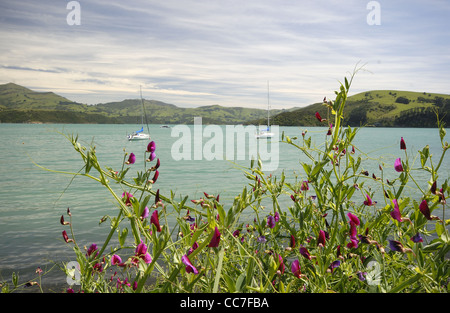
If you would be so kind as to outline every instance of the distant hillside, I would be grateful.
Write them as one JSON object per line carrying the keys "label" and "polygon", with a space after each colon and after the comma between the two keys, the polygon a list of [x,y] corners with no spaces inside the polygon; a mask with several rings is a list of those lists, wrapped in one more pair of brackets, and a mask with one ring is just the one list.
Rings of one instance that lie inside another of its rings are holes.
{"label": "distant hillside", "polygon": [[[363,125],[383,127],[436,127],[436,109],[439,113],[439,117],[442,118],[446,125],[450,125],[450,95],[431,93],[389,90],[375,90],[357,94],[349,97],[344,110],[344,125],[357,126]],[[316,103],[290,112],[281,113],[271,118],[271,124],[290,126],[316,126],[323,125],[315,117],[315,112],[319,112],[323,118],[326,118],[328,113],[327,107],[320,103]],[[252,123],[259,123],[264,120],[257,120]]]}
{"label": "distant hillside", "polygon": [[[127,99],[123,101],[88,105],[75,102],[51,92],[36,92],[16,84],[10,83],[0,86],[0,121],[14,123],[33,123],[37,122],[48,123],[141,123],[142,107],[140,99]],[[436,127],[436,109],[446,125],[450,125],[450,95],[432,93],[388,90],[375,90],[357,94],[348,98],[344,114],[345,118],[344,124],[352,126],[364,125],[386,127]],[[266,124],[267,111],[263,109],[254,109],[239,107],[224,107],[217,105],[205,106],[194,108],[184,108],[154,100],[144,100],[144,104],[146,120],[149,124],[192,124],[195,116],[201,116],[203,124]],[[319,112],[323,118],[327,117],[327,108],[321,103],[316,103],[306,107],[287,110],[271,110],[271,124],[283,126],[317,126],[321,125],[315,117],[315,112]]]}
{"label": "distant hillside", "polygon": [[[12,83],[0,85],[0,122],[23,123],[38,122],[51,123],[141,123],[142,107],[140,99],[128,99],[118,102],[103,103],[95,105],[87,105],[71,101],[52,92],[36,92],[29,89]],[[154,100],[144,100],[145,116],[149,124],[192,124],[195,116],[201,116],[203,124],[241,124],[249,121],[266,117],[268,111],[261,109],[254,109],[239,107],[224,107],[217,105],[206,106],[195,108],[181,108],[174,105]],[[278,114],[282,110],[271,110],[272,115]]]}

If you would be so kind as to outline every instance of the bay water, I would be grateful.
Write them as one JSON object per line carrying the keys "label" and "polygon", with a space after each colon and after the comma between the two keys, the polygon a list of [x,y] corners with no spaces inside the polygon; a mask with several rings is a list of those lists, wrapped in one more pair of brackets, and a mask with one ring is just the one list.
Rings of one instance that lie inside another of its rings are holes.
{"label": "bay water", "polygon": [[[69,207],[72,213],[75,235],[79,244],[88,246],[92,243],[100,244],[109,230],[108,223],[99,224],[100,219],[106,215],[116,216],[117,208],[112,197],[104,187],[88,178],[47,171],[39,168],[36,164],[55,171],[74,173],[82,169],[84,164],[72,145],[61,133],[78,135],[80,141],[84,146],[95,145],[100,164],[119,170],[123,164],[124,152],[135,153],[137,161],[132,166],[127,176],[132,177],[139,171],[143,170],[144,156],[148,141],[129,142],[125,135],[141,127],[133,125],[27,124],[0,124],[0,281],[10,281],[12,272],[18,273],[21,282],[34,278],[36,267],[47,270],[58,264],[75,260],[75,255],[69,246],[64,242],[61,234],[64,229],[59,220]],[[250,158],[247,154],[243,160],[184,160],[175,160],[172,149],[179,139],[172,132],[176,125],[171,128],[162,128],[158,125],[149,125],[151,137],[156,143],[156,154],[161,162],[159,179],[153,188],[159,188],[162,195],[169,196],[171,190],[176,194],[175,199],[181,199],[187,195],[191,199],[199,199],[206,193],[220,196],[220,200],[227,208],[248,182],[241,167],[250,167]],[[399,157],[404,158],[404,152],[399,149],[400,137],[405,139],[410,163],[419,168],[420,160],[417,151],[428,145],[436,163],[441,151],[441,145],[437,128],[416,129],[408,128],[361,128],[354,141],[355,146],[367,155],[362,155],[364,168],[378,176],[380,172],[379,165],[383,166],[385,179],[393,179],[399,176],[394,170],[394,160]],[[279,143],[279,161],[276,169],[265,174],[280,175],[283,170],[288,178],[305,179],[300,161],[308,161],[301,151],[285,143]],[[312,136],[313,144],[320,145],[325,139],[326,129],[318,127],[280,127],[280,131],[291,137],[301,138],[301,132],[307,130],[307,136]],[[43,277],[42,285],[50,291],[60,291],[66,280],[65,274],[56,267]],[[439,176],[440,183],[450,178],[450,157],[446,155]],[[422,174],[416,177],[422,186],[426,186],[429,176]],[[418,191],[412,187],[408,192],[414,197],[420,198]],[[290,198],[288,194],[280,202],[285,205],[290,205]],[[442,217],[442,211],[432,213]],[[239,147],[235,147],[238,155]]]}

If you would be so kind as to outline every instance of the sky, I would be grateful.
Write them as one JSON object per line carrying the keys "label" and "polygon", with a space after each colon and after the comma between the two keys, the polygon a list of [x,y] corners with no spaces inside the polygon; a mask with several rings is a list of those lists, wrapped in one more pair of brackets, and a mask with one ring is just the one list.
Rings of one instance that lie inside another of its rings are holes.
{"label": "sky", "polygon": [[140,88],[145,99],[153,99],[183,107],[197,107],[207,105],[237,106],[266,109],[269,83],[270,105],[273,109],[301,107],[322,101],[323,97],[334,98],[334,91],[339,89],[339,82],[350,76],[355,67],[364,67],[354,78],[350,94],[373,90],[389,89],[450,94],[450,0],[382,0],[378,1],[356,0],[337,1],[333,0],[196,0],[131,0],[127,1],[111,0],[72,1],[56,0],[0,0],[0,84],[12,82],[37,91],[51,91],[77,102],[93,104],[139,98]]}

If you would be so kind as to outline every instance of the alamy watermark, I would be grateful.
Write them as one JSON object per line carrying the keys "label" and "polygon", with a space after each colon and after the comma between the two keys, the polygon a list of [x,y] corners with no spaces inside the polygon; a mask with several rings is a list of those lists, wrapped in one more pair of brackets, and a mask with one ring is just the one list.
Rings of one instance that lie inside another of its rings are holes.
{"label": "alamy watermark", "polygon": [[260,159],[262,164],[262,171],[273,171],[277,169],[279,164],[279,127],[275,125],[271,127],[270,131],[273,136],[269,139],[257,139],[255,135],[258,130],[256,126],[252,125],[227,125],[223,127],[219,125],[207,125],[203,127],[201,117],[195,117],[193,128],[186,125],[177,125],[172,128],[171,137],[179,138],[173,144],[171,148],[171,156],[175,161],[186,160],[204,160],[208,161],[215,160],[226,160],[230,161],[243,160]]}
{"label": "alamy watermark", "polygon": [[71,261],[67,263],[66,268],[66,274],[67,272],[66,280],[67,284],[71,286],[74,285],[80,285],[81,281],[80,264],[76,261]]}
{"label": "alamy watermark", "polygon": [[371,1],[367,3],[366,9],[371,11],[367,14],[366,20],[368,25],[381,25],[381,6],[379,2],[377,1]]}
{"label": "alamy watermark", "polygon": [[67,3],[66,8],[66,9],[71,11],[67,14],[66,21],[69,26],[77,25],[81,25],[81,7],[79,2],[77,1],[71,1]]}

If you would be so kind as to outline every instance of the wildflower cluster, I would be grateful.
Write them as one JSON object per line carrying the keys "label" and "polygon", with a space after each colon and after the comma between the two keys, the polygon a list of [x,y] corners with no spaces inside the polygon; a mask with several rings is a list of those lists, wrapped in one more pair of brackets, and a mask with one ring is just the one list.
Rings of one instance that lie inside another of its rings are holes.
{"label": "wildflower cluster", "polygon": [[[80,291],[87,292],[359,292],[448,292],[449,264],[445,256],[450,250],[450,239],[445,218],[446,199],[450,192],[448,181],[439,178],[438,173],[449,144],[444,142],[445,132],[443,125],[438,124],[442,147],[442,155],[436,165],[427,147],[419,151],[421,167],[414,167],[407,153],[407,138],[399,137],[401,154],[392,159],[391,167],[378,166],[379,173],[363,166],[363,154],[353,142],[358,130],[342,126],[345,104],[353,76],[342,83],[334,101],[324,99],[323,104],[330,110],[326,120],[316,113],[316,117],[325,127],[323,145],[314,146],[306,130],[302,132],[300,139],[282,135],[282,141],[302,154],[301,173],[294,177],[267,175],[261,171],[261,160],[252,160],[249,167],[243,171],[248,183],[230,204],[221,203],[219,195],[204,194],[202,198],[189,200],[187,196],[178,201],[172,192],[169,198],[159,194],[159,189],[155,190],[159,174],[160,161],[156,156],[156,144],[152,140],[144,153],[145,169],[131,180],[126,178],[127,171],[136,164],[136,153],[125,153],[121,170],[103,169],[96,158],[95,149],[82,147],[74,137],[69,138],[85,163],[85,173],[76,173],[101,183],[111,194],[118,204],[117,217],[102,217],[101,222],[110,221],[111,229],[103,243],[92,244],[87,248],[81,248],[73,232],[71,211],[67,211],[70,221],[61,216],[61,225],[71,230],[70,236],[63,230],[63,240],[74,249],[80,268]],[[425,188],[417,183],[412,173],[426,172],[431,178]],[[405,187],[411,184],[417,188],[419,195],[412,198],[404,193]],[[372,272],[373,261],[378,264],[378,273]],[[115,182],[121,189],[118,193],[109,182]],[[442,208],[442,218],[436,215],[438,208]],[[113,236],[117,236],[118,244],[113,243]],[[91,174],[93,168],[97,174]]]}

